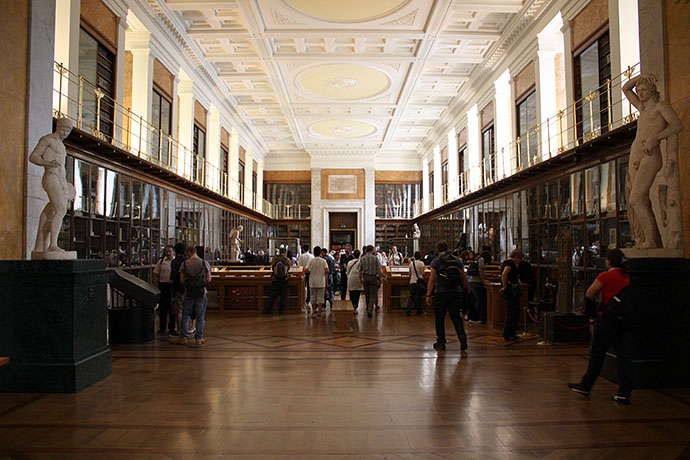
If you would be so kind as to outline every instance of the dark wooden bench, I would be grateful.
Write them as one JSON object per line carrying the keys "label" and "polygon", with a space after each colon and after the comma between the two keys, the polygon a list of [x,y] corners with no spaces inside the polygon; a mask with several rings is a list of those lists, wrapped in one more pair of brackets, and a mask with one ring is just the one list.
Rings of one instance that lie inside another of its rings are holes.
{"label": "dark wooden bench", "polygon": [[350,321],[352,317],[353,308],[351,302],[346,300],[335,300],[332,305],[332,310],[334,317],[333,333],[343,334],[344,333],[353,333],[352,329],[350,325]]}

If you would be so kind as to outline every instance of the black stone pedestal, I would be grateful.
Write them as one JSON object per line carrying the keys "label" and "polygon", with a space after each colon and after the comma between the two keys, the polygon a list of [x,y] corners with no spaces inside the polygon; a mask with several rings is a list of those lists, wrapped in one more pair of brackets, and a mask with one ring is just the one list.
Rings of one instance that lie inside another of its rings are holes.
{"label": "black stone pedestal", "polygon": [[110,275],[105,271],[101,260],[38,260],[34,261],[0,261],[0,356],[8,356],[11,363],[0,368],[0,392],[75,393],[111,374],[111,356],[106,337],[106,286]]}
{"label": "black stone pedestal", "polygon": [[[633,363],[634,373],[634,388],[690,387],[690,260],[678,258],[629,258],[634,317]],[[607,355],[601,375],[618,384],[618,373],[615,353],[612,348]]]}

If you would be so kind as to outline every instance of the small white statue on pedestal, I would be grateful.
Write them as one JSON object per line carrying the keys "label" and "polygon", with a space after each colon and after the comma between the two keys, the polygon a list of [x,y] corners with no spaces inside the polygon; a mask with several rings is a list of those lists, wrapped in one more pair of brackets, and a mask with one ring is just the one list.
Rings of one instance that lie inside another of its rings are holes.
{"label": "small white statue on pedestal", "polygon": [[414,223],[413,226],[414,231],[413,232],[413,250],[414,252],[419,251],[420,241],[421,235],[421,231],[417,223]]}
{"label": "small white statue on pedestal", "polygon": [[[628,99],[640,112],[638,120],[636,137],[631,147],[628,175],[626,179],[626,193],[628,200],[628,215],[631,226],[631,233],[637,249],[651,249],[665,247],[674,249],[682,247],[682,237],[680,207],[680,193],[678,163],[678,134],[683,128],[681,121],[669,103],[662,100],[656,86],[656,76],[649,74],[641,74],[630,79],[623,87],[623,91]],[[657,190],[650,190],[663,166],[665,166],[662,174],[665,178],[665,186],[659,186]],[[654,214],[650,192],[660,204],[659,216]],[[666,159],[662,158],[661,141],[666,140]],[[664,228],[667,241],[663,241],[659,229]]]}
{"label": "small white statue on pedestal", "polygon": [[73,127],[72,121],[66,118],[62,118],[57,121],[56,131],[41,138],[29,157],[30,162],[45,168],[42,180],[42,186],[48,195],[49,201],[44,208],[40,216],[35,247],[30,257],[35,260],[46,259],[77,259],[76,251],[66,251],[58,247],[58,238],[63,219],[66,213],[68,201],[75,198],[75,188],[67,182],[65,169],[66,151],[63,141],[69,134]]}
{"label": "small white statue on pedestal", "polygon": [[240,260],[239,256],[241,252],[240,245],[243,241],[239,239],[239,233],[243,230],[243,226],[239,225],[238,227],[232,228],[229,234],[230,245],[231,261],[234,262],[239,262]]}

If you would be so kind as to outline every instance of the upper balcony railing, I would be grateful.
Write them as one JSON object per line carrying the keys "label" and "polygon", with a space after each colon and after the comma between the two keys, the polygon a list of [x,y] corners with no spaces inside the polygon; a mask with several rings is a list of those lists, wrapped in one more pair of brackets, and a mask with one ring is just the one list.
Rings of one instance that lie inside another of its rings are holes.
{"label": "upper balcony railing", "polygon": [[[452,199],[461,198],[506,177],[513,175],[606,134],[637,119],[639,112],[623,95],[622,88],[627,81],[639,74],[639,64],[626,69],[623,73],[608,80],[603,84],[539,124],[530,128],[508,144],[501,147],[498,151],[484,157],[480,163],[463,171],[458,178],[459,189],[458,196]],[[418,214],[423,213],[422,199],[414,206]],[[429,210],[434,209],[433,193],[429,193],[428,198],[430,204]],[[447,202],[445,189],[443,204]],[[470,178],[477,178],[474,183]]]}
{"label": "upper balcony railing", "polygon": [[309,207],[295,211],[274,205],[258,196],[254,191],[235,180],[201,155],[197,155],[164,130],[146,121],[142,116],[119,104],[95,85],[56,62],[54,69],[53,113],[56,118],[66,117],[72,120],[77,128],[138,157],[202,187],[273,218],[309,218],[310,214]]}

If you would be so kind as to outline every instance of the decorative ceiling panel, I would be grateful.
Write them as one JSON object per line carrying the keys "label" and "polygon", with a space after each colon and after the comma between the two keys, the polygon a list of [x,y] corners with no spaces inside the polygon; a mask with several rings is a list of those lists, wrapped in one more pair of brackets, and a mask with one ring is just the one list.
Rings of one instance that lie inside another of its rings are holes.
{"label": "decorative ceiling panel", "polygon": [[268,155],[323,154],[347,152],[357,155],[403,156],[417,154],[423,141],[458,94],[466,89],[479,68],[484,72],[495,45],[511,19],[522,10],[522,0],[148,0],[166,14],[177,16],[211,68],[239,106],[241,114],[263,139]]}

